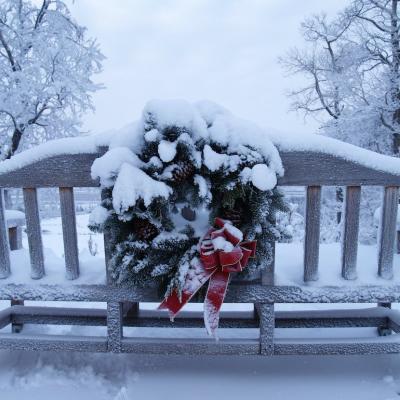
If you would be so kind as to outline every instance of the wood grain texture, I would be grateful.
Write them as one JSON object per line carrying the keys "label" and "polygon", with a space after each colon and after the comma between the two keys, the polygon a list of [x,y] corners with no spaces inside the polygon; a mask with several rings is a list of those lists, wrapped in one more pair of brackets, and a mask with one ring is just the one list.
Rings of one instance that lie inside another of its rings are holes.
{"label": "wood grain texture", "polygon": [[76,220],[74,198],[73,188],[69,187],[60,187],[59,189],[63,236],[66,273],[66,278],[70,280],[77,279],[79,276],[79,256],[77,236]]}
{"label": "wood grain texture", "polygon": [[10,250],[17,250],[22,248],[22,227],[25,226],[25,216],[23,217],[11,218],[7,218],[7,222],[8,232],[9,236]]}
{"label": "wood grain texture", "polygon": [[[150,338],[123,338],[121,352],[144,354],[211,355],[259,355],[259,344],[257,340],[251,339],[221,339],[217,342],[211,339]],[[388,354],[400,352],[400,339],[397,334],[390,337],[370,339],[346,340],[334,339],[330,342],[314,340],[293,341],[285,339],[277,339],[274,348],[274,355],[304,355],[308,354],[321,355],[345,355],[368,354]],[[10,334],[4,333],[0,335],[0,349],[5,349],[37,351],[53,351],[106,352],[111,350],[107,347],[107,339],[102,337],[79,336]]]}
{"label": "wood grain texture", "polygon": [[4,193],[3,189],[0,189],[0,279],[3,279],[9,277],[11,273],[10,252],[10,247],[9,242],[7,225],[5,217],[5,208]]}
{"label": "wood grain texture", "polygon": [[304,280],[305,282],[318,280],[319,247],[320,229],[320,219],[321,197],[321,186],[308,186],[306,196],[306,206],[304,250]]}
{"label": "wood grain texture", "polygon": [[314,185],[325,186],[360,186],[364,185],[391,186],[400,186],[400,176],[381,171],[358,164],[340,157],[321,152],[299,151],[295,151],[291,152],[281,151],[280,154],[285,171],[284,176],[278,179],[278,185],[289,185],[310,186]]}
{"label": "wood grain texture", "polygon": [[8,228],[9,242],[10,246],[10,250],[17,250],[22,248],[22,230],[20,227],[14,226],[16,227],[12,227]]}
{"label": "wood grain texture", "polygon": [[261,283],[264,285],[274,285],[275,281],[275,257],[276,251],[275,247],[275,242],[271,244],[272,246],[272,256],[271,263],[266,266],[261,272]]}
{"label": "wood grain texture", "polygon": [[[108,224],[105,224],[103,229],[104,251],[105,260],[106,274],[107,283],[112,284],[112,280],[110,272],[110,262],[112,255],[114,246],[113,241],[114,243],[114,236],[112,230]],[[107,194],[104,188],[101,192],[101,200],[103,200],[107,198]]]}
{"label": "wood grain texture", "polygon": [[123,334],[123,303],[119,302],[107,302],[107,328],[108,346],[108,350],[114,353],[120,353],[122,349],[121,350],[121,345]]}
{"label": "wood grain texture", "polygon": [[[392,314],[382,312],[377,306],[376,308],[360,309],[330,310],[315,311],[311,310],[303,311],[275,311],[275,328],[314,328],[323,327],[327,328],[340,327],[376,327],[389,324]],[[103,309],[62,307],[26,306],[13,306],[10,310],[12,324],[38,324],[96,326],[107,326],[107,310]],[[166,311],[154,310],[141,310],[137,315],[131,316],[124,315],[124,326],[133,327],[204,328],[204,323],[203,311],[183,311],[177,315],[172,324]],[[255,317],[254,313],[249,311],[221,311],[219,328],[260,328],[259,316]],[[398,323],[398,316],[394,323]]]}
{"label": "wood grain texture", "polygon": [[273,355],[274,351],[274,335],[275,325],[274,304],[259,303],[254,305],[258,314],[260,326],[260,355]]}
{"label": "wood grain texture", "polygon": [[[225,303],[367,303],[400,302],[400,285],[386,282],[385,285],[360,285],[316,287],[300,286],[269,286],[258,284],[230,284],[225,299]],[[16,299],[38,301],[78,301],[101,302],[160,302],[161,298],[155,288],[143,288],[126,286],[94,285],[78,284],[74,285],[40,284],[14,284],[8,283],[0,285],[0,299],[5,300]]]}
{"label": "wood grain texture", "polygon": [[[11,300],[11,305],[10,310],[14,310],[16,306],[22,308],[23,310],[24,306],[24,301],[22,300]],[[12,321],[12,332],[15,333],[19,333],[22,331],[23,327],[23,323],[17,323]]]}
{"label": "wood grain texture", "polygon": [[38,202],[37,192],[36,188],[24,188],[23,193],[25,209],[26,222],[26,226],[31,264],[31,279],[39,279],[43,277],[45,273],[43,249]]}
{"label": "wood grain texture", "polygon": [[52,157],[35,162],[30,165],[21,168],[4,174],[0,174],[0,187],[9,187],[16,188],[29,187],[33,188],[46,187],[95,187],[99,186],[99,182],[93,180],[90,173],[92,162],[102,154],[97,153],[89,154],[62,155]]}
{"label": "wood grain texture", "polygon": [[358,238],[359,226],[360,204],[361,194],[361,186],[350,186],[346,188],[344,210],[344,226],[342,240],[342,251],[341,255],[342,273],[342,277],[347,280],[355,280],[357,277],[357,273],[356,269],[357,263]]}
{"label": "wood grain texture", "polygon": [[[291,152],[281,151],[280,155],[285,169],[285,175],[278,179],[278,185],[286,185],[310,186],[314,185],[347,186],[374,185],[400,186],[400,176],[364,166],[337,156],[333,156],[327,153],[306,151],[295,151]],[[93,160],[104,154],[104,149],[99,149],[98,153],[90,153],[70,155],[62,155],[50,157],[10,172],[0,174],[0,187],[97,187],[99,183],[91,179],[90,170]],[[70,171],[66,175],[65,171]]]}
{"label": "wood grain texture", "polygon": [[22,333],[17,335],[4,333],[0,335],[0,349],[7,349],[33,351],[60,351],[64,352],[68,351],[89,352],[107,352],[107,338],[99,337],[64,335],[39,335],[31,334],[31,335]]}
{"label": "wood grain texture", "polygon": [[378,272],[379,276],[385,279],[393,279],[393,259],[395,240],[396,225],[397,221],[398,199],[399,192],[398,187],[393,187],[392,186],[384,188],[383,202],[380,223],[379,245],[378,258]]}

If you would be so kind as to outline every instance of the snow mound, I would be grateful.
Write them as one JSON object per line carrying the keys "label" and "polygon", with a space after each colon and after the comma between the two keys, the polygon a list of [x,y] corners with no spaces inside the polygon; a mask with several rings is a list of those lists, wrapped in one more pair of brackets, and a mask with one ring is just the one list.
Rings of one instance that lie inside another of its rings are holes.
{"label": "snow mound", "polygon": [[113,204],[114,210],[120,214],[124,213],[141,198],[144,202],[145,206],[148,206],[151,202],[153,198],[162,197],[167,199],[173,190],[170,187],[164,183],[153,179],[140,169],[128,163],[124,163],[121,167],[113,189]]}
{"label": "snow mound", "polygon": [[0,174],[2,174],[19,169],[36,162],[55,156],[67,154],[72,154],[97,153],[97,143],[95,135],[87,135],[89,136],[84,136],[69,138],[65,138],[49,141],[45,143],[17,154],[10,159],[0,162]]}
{"label": "snow mound", "polygon": [[276,132],[270,131],[267,135],[280,151],[288,152],[303,151],[329,154],[354,163],[376,170],[396,175],[400,175],[400,159],[398,158],[381,154],[332,138],[315,134],[300,134]]}

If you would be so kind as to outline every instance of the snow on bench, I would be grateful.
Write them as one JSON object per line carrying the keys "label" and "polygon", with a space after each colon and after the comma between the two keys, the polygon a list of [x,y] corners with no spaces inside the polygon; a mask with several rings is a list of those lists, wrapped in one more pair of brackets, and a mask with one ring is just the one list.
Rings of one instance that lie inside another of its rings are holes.
{"label": "snow on bench", "polygon": [[[23,188],[30,266],[28,274],[28,251],[22,250],[10,253],[4,209],[4,199],[0,197],[0,299],[16,301],[85,301],[107,302],[107,310],[79,310],[13,306],[0,313],[0,329],[10,324],[37,323],[107,325],[107,337],[38,337],[10,334],[0,335],[0,348],[95,351],[209,354],[345,354],[387,352],[400,352],[400,341],[397,337],[358,341],[324,340],[309,342],[274,341],[274,327],[308,327],[379,326],[382,332],[391,331],[400,332],[400,316],[393,310],[379,307],[367,312],[352,310],[338,312],[283,314],[274,312],[274,303],[380,303],[385,305],[400,301],[399,275],[393,271],[400,261],[397,255],[394,260],[394,244],[400,181],[400,160],[378,154],[321,136],[280,136],[273,133],[268,135],[279,150],[285,172],[278,180],[278,186],[306,186],[306,220],[304,250],[298,244],[278,244],[276,248],[276,264],[267,266],[260,280],[230,284],[225,302],[254,303],[256,314],[222,313],[221,328],[258,327],[259,338],[222,340],[215,342],[211,339],[135,338],[123,336],[122,326],[181,327],[199,326],[200,317],[196,312],[182,313],[173,326],[165,314],[155,310],[141,311],[138,306],[139,302],[156,302],[160,300],[156,290],[148,288],[117,286],[106,276],[106,266],[109,255],[108,236],[105,232],[105,260],[91,265],[79,257],[73,187],[98,187],[99,183],[91,178],[91,164],[109,147],[118,147],[126,140],[131,140],[133,125],[118,135],[90,136],[53,141],[24,152],[0,164],[0,188]],[[54,260],[43,248],[37,193],[39,187],[59,187],[65,258]],[[345,186],[343,246],[319,244],[321,186]],[[357,246],[361,188],[364,184],[383,187],[379,242],[377,248]]]}

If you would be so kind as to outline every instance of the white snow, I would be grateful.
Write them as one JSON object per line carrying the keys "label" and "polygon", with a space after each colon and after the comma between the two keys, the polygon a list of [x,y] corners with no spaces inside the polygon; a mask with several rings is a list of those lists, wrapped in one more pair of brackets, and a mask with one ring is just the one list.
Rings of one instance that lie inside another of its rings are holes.
{"label": "white snow", "polygon": [[[278,151],[309,151],[328,154],[371,168],[384,172],[395,174],[400,174],[400,159],[379,154],[338,140],[315,134],[298,134],[278,132],[271,130],[263,129],[248,121],[234,117],[229,111],[214,103],[206,101],[191,104],[182,100],[163,101],[155,100],[148,103],[145,108],[144,115],[149,112],[156,116],[161,127],[174,125],[184,127],[191,127],[197,138],[211,138],[222,145],[227,145],[230,152],[241,151],[240,147],[244,144],[252,146],[260,151],[269,161],[269,167],[279,175],[283,175],[283,169]],[[144,118],[119,130],[115,130],[96,135],[68,138],[53,140],[18,154],[10,159],[0,163],[0,174],[21,168],[32,163],[55,155],[66,154],[96,153],[98,146],[121,147],[127,147],[135,153],[139,152],[144,141],[143,130]],[[148,139],[154,138],[155,132],[147,131]]]}
{"label": "white snow", "polygon": [[158,123],[160,129],[162,129],[173,126],[180,128],[189,128],[194,134],[195,139],[203,137],[207,134],[207,127],[205,122],[194,107],[187,101],[178,99],[174,100],[159,100],[155,99],[148,102],[145,106],[143,111],[142,124],[145,124],[145,119],[147,115],[151,115]]}
{"label": "white snow", "polygon": [[[278,151],[311,151],[333,155],[358,164],[384,172],[395,174],[400,174],[400,159],[375,153],[338,140],[315,134],[289,134],[260,128],[250,122],[235,117],[225,109],[211,102],[203,102],[191,104],[182,100],[164,101],[156,100],[148,103],[145,108],[144,114],[149,111],[158,117],[158,123],[162,126],[174,125],[185,127],[192,127],[194,134],[201,138],[211,137],[215,141],[223,145],[228,145],[231,152],[240,150],[240,146],[244,144],[250,145],[258,149],[268,158],[271,169],[279,175],[283,175],[283,169]],[[126,126],[120,130],[110,131],[102,134],[53,140],[18,154],[10,159],[0,163],[0,174],[21,168],[39,160],[62,154],[96,153],[98,146],[129,147],[134,153],[140,151],[144,139],[142,131],[144,120]],[[155,132],[150,133],[148,139],[154,138]]]}
{"label": "white snow", "polygon": [[241,179],[243,183],[247,183],[251,181],[252,177],[252,169],[248,168],[250,167],[246,167],[241,171],[240,175],[240,179]]}
{"label": "white snow", "polygon": [[159,142],[158,149],[158,153],[160,157],[161,160],[165,162],[169,162],[173,160],[176,155],[176,142],[170,142],[163,140]]}
{"label": "white snow", "polygon": [[226,154],[221,154],[214,151],[209,145],[205,145],[204,148],[203,152],[204,164],[210,171],[216,171],[222,168],[227,162],[229,158]]}
{"label": "white snow", "polygon": [[[25,230],[23,230],[23,249],[11,251],[11,267],[12,273],[9,278],[2,280],[2,283],[53,284],[71,285],[80,284],[102,284],[106,283],[104,253],[104,243],[102,234],[92,233],[88,228],[89,214],[81,215],[76,215],[78,238],[78,243],[80,267],[80,277],[74,281],[66,280],[65,275],[64,246],[63,245],[61,217],[42,220],[41,224],[45,261],[45,276],[39,280],[33,280],[29,277],[31,268],[28,247],[28,242]],[[95,257],[90,253],[88,243],[90,237],[92,237],[93,245],[97,252]]]}
{"label": "white snow", "polygon": [[7,223],[7,227],[9,228],[14,227],[25,224],[25,215],[22,211],[6,209],[5,212],[5,218]]}
{"label": "white snow", "polygon": [[239,229],[230,223],[225,223],[224,226],[225,229],[232,235],[240,241],[244,240],[243,239],[243,232]]}
{"label": "white snow", "polygon": [[71,154],[96,153],[97,151],[96,143],[94,135],[84,136],[73,138],[64,138],[55,140],[51,140],[45,143],[17,154],[10,159],[0,162],[0,175],[23,167],[38,161],[58,155]]}
{"label": "white snow", "polygon": [[145,133],[144,137],[147,142],[152,142],[156,141],[159,134],[158,130],[157,129],[153,129]]}
{"label": "white snow", "polygon": [[[380,224],[381,216],[381,207],[379,207],[375,210],[374,215],[374,221],[377,226]],[[397,230],[400,230],[400,205],[398,206],[397,217],[396,226]]]}
{"label": "white snow", "polygon": [[5,216],[6,220],[13,219],[25,219],[25,214],[22,212],[18,210],[5,209]]}
{"label": "white snow", "polygon": [[114,147],[108,151],[102,156],[94,161],[91,168],[91,175],[93,179],[99,178],[101,185],[105,187],[109,187],[113,185],[116,178],[121,168],[122,164],[127,163],[139,167],[143,165],[142,161],[138,157],[135,153],[132,152],[129,148],[125,147]]}
{"label": "white snow", "polygon": [[199,194],[200,198],[207,200],[209,203],[212,199],[212,195],[209,189],[209,185],[203,176],[196,174],[194,177],[194,184],[198,186]]}
{"label": "white snow", "polygon": [[[104,400],[124,400],[137,399],[156,400],[173,398],[177,400],[187,399],[190,393],[190,400],[219,399],[236,400],[250,398],[289,400],[322,400],[393,400],[398,398],[398,389],[400,382],[400,364],[397,355],[373,356],[327,356],[247,357],[225,356],[214,357],[198,356],[194,357],[182,356],[111,354],[0,351],[0,386],[3,400],[85,400],[89,399]],[[64,327],[63,334],[80,334],[84,327]],[[34,333],[49,332],[48,328],[27,326],[27,332]],[[385,377],[393,375],[393,381]],[[176,333],[180,329],[176,328],[172,331]]]}
{"label": "white snow", "polygon": [[113,189],[113,207],[118,213],[122,214],[135,204],[137,200],[142,199],[147,207],[155,197],[161,197],[167,199],[172,192],[172,189],[167,185],[165,183],[154,180],[139,168],[125,162],[121,167]]}
{"label": "white snow", "polygon": [[[341,247],[339,243],[333,243],[329,244],[320,244],[319,263],[319,281],[309,282],[305,285],[311,287],[334,286],[338,286],[377,285],[388,285],[400,282],[400,254],[394,254],[394,277],[393,281],[384,280],[378,276],[378,249],[377,245],[358,245],[357,270],[357,279],[354,281],[346,280],[341,277]],[[304,285],[303,280],[303,258],[304,252],[303,243],[279,243],[276,247],[275,270],[275,281],[277,285]]]}
{"label": "white snow", "polygon": [[269,131],[268,136],[277,147],[279,151],[291,152],[292,151],[308,151],[333,155],[346,160],[351,161],[369,168],[392,174],[400,174],[400,161],[398,158],[384,155],[368,150],[361,148],[357,146],[324,136],[316,134],[306,134],[288,133]]}
{"label": "white snow", "polygon": [[89,225],[101,225],[105,222],[109,215],[109,211],[101,205],[97,205],[92,211],[89,217]]}
{"label": "white snow", "polygon": [[263,164],[257,164],[252,167],[251,175],[251,179],[254,186],[263,191],[271,190],[275,187],[277,183],[277,179],[276,175],[267,165]]}
{"label": "white snow", "polygon": [[223,237],[221,236],[213,239],[212,238],[212,243],[215,251],[216,250],[222,250],[225,252],[229,252],[233,250],[234,246],[228,241]]}

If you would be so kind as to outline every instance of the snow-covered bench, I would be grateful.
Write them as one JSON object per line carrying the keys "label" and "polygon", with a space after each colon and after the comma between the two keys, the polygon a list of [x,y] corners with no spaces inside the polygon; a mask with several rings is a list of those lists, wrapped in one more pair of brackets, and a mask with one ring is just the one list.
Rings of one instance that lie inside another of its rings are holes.
{"label": "snow-covered bench", "polygon": [[[94,138],[64,139],[46,144],[20,154],[0,165],[0,188],[23,188],[26,218],[26,225],[31,261],[31,282],[22,284],[13,282],[3,200],[0,196],[0,279],[0,300],[11,300],[12,306],[0,312],[0,329],[8,325],[37,324],[107,326],[107,334],[97,336],[70,336],[21,333],[0,332],[0,348],[39,350],[68,350],[105,352],[219,354],[339,354],[400,353],[400,313],[389,308],[391,303],[400,301],[400,285],[393,280],[393,259],[400,173],[400,160],[380,155],[329,139],[315,136],[283,137],[276,135],[272,139],[280,151],[286,174],[279,181],[280,186],[306,186],[306,221],[304,251],[304,282],[294,285],[279,286],[274,283],[274,265],[268,265],[259,280],[234,282],[229,286],[226,303],[253,303],[253,311],[224,311],[221,316],[221,337],[219,341],[204,337],[196,337],[192,328],[201,327],[203,323],[201,313],[195,311],[181,312],[172,325],[164,311],[140,309],[139,303],[161,301],[156,292],[150,289],[116,286],[110,280],[102,284],[86,284],[74,283],[80,274],[73,192],[73,187],[98,187],[98,182],[92,180],[90,172],[92,163],[102,152]],[[344,226],[341,264],[343,284],[335,286],[318,286],[321,186],[345,185]],[[66,278],[63,284],[43,284],[40,279],[46,276],[38,208],[37,187],[59,187],[64,245]],[[376,267],[377,278],[374,284],[362,285],[357,279],[356,263],[361,189],[365,185],[381,186],[383,190],[382,213]],[[378,327],[380,333],[395,333],[391,335],[363,338],[302,338],[275,337],[276,328],[320,328]],[[310,311],[275,311],[273,306],[278,303],[376,303],[372,308]],[[93,302],[107,302],[107,309],[24,306],[26,300],[34,301]],[[137,335],[129,337],[123,335],[123,327],[138,327]],[[176,328],[184,328],[184,338],[175,337]],[[110,250],[106,231],[105,236],[106,261]],[[250,338],[240,332],[249,332],[245,328],[251,328]],[[170,328],[161,331],[155,328]]]}

